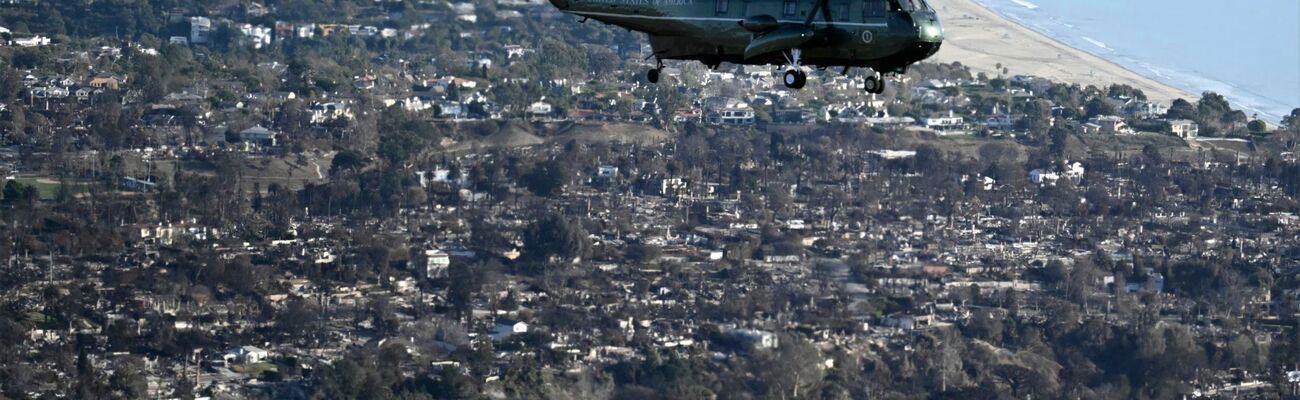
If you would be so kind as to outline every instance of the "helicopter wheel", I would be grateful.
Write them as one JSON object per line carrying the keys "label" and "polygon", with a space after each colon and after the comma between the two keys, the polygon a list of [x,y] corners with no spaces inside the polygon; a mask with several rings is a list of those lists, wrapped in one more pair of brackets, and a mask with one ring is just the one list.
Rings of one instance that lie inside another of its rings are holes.
{"label": "helicopter wheel", "polygon": [[784,75],[784,83],[787,88],[794,89],[801,89],[806,85],[807,77],[803,71],[795,69],[786,71]]}
{"label": "helicopter wheel", "polygon": [[661,68],[654,68],[647,71],[646,79],[649,83],[653,84],[657,84],[660,80]]}
{"label": "helicopter wheel", "polygon": [[882,94],[885,88],[885,83],[880,74],[872,74],[866,78],[864,86],[865,92],[872,94]]}

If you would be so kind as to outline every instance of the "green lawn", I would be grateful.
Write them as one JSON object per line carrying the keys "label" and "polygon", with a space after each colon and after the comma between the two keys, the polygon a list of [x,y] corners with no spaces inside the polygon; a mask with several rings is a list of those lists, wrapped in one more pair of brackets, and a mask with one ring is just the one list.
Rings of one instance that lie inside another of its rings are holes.
{"label": "green lawn", "polygon": [[263,372],[271,370],[276,370],[277,368],[275,364],[268,362],[261,362],[259,363],[248,364],[237,366],[232,369],[238,372],[254,376],[260,376]]}
{"label": "green lawn", "polygon": [[[13,180],[20,184],[34,187],[38,190],[39,195],[42,200],[54,200],[58,195],[60,184],[56,178],[38,177],[18,177]],[[69,189],[73,194],[86,192],[89,182],[74,180],[68,180],[67,182]]]}

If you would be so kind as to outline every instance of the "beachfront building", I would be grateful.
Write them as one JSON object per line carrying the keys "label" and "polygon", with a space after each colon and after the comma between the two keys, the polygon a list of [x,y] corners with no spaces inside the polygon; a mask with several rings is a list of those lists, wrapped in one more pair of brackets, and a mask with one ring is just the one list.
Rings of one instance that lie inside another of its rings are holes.
{"label": "beachfront building", "polygon": [[753,125],[755,122],[755,113],[752,107],[747,103],[734,98],[720,97],[712,97],[704,100],[703,105],[707,111],[706,116],[706,120],[709,124],[718,125]]}
{"label": "beachfront building", "polygon": [[210,19],[206,17],[190,17],[190,23],[191,29],[188,41],[191,44],[204,44],[208,43],[212,30],[212,23]]}
{"label": "beachfront building", "polygon": [[957,116],[950,110],[947,114],[927,117],[920,120],[921,124],[926,128],[941,132],[954,133],[965,130],[967,127],[963,117]]}
{"label": "beachfront building", "polygon": [[1172,120],[1168,122],[1170,126],[1170,131],[1173,135],[1183,139],[1195,139],[1199,133],[1199,126],[1196,122],[1189,120]]}
{"label": "beachfront building", "polygon": [[1091,118],[1084,126],[1084,133],[1105,134],[1129,134],[1134,132],[1126,123],[1122,117],[1110,115],[1104,115]]}

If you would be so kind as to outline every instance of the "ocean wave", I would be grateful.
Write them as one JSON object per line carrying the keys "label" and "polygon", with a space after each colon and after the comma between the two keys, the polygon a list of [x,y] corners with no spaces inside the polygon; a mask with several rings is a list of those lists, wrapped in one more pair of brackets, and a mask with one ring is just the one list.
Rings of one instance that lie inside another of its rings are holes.
{"label": "ocean wave", "polygon": [[1033,3],[1027,1],[1021,0],[1009,0],[1019,5],[1031,10],[1034,10],[1039,8],[1039,6]]}
{"label": "ocean wave", "polygon": [[1104,43],[1089,37],[1083,35],[1082,39],[1096,46],[1109,51],[1115,51]]}
{"label": "ocean wave", "polygon": [[1087,36],[1090,32],[1087,28],[1098,25],[1085,15],[1076,16],[1082,20],[1068,20],[1060,15],[1052,15],[1041,10],[1030,13],[1024,13],[1025,8],[1034,9],[1038,6],[1023,0],[974,0],[1013,22],[1072,47],[1103,58],[1139,74],[1189,92],[1193,98],[1185,99],[1195,102],[1203,92],[1211,91],[1226,97],[1233,107],[1276,123],[1293,108],[1300,105],[1293,100],[1282,100],[1277,94],[1269,95],[1266,91],[1242,82],[1231,82],[1190,65],[1178,65],[1152,57],[1126,41],[1115,48],[1093,37]]}
{"label": "ocean wave", "polygon": [[[1193,91],[1192,95],[1201,95],[1195,90],[1214,92],[1227,98],[1234,108],[1244,111],[1249,115],[1254,115],[1276,123],[1288,111],[1281,107],[1282,102],[1239,85],[1212,78],[1197,72],[1157,66],[1148,62],[1136,60],[1131,57],[1120,57],[1116,61],[1121,65],[1138,65],[1148,72],[1148,76],[1184,90]],[[1195,103],[1197,98],[1187,99]]]}

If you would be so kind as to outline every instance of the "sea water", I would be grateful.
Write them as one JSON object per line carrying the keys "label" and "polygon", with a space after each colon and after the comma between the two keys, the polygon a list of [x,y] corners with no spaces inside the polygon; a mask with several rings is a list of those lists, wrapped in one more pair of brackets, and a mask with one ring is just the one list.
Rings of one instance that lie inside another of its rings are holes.
{"label": "sea water", "polygon": [[1211,91],[1224,95],[1235,108],[1274,122],[1300,106],[1300,0],[975,0],[980,4],[1018,23],[1076,48],[1109,60],[1138,73],[1195,94]]}

